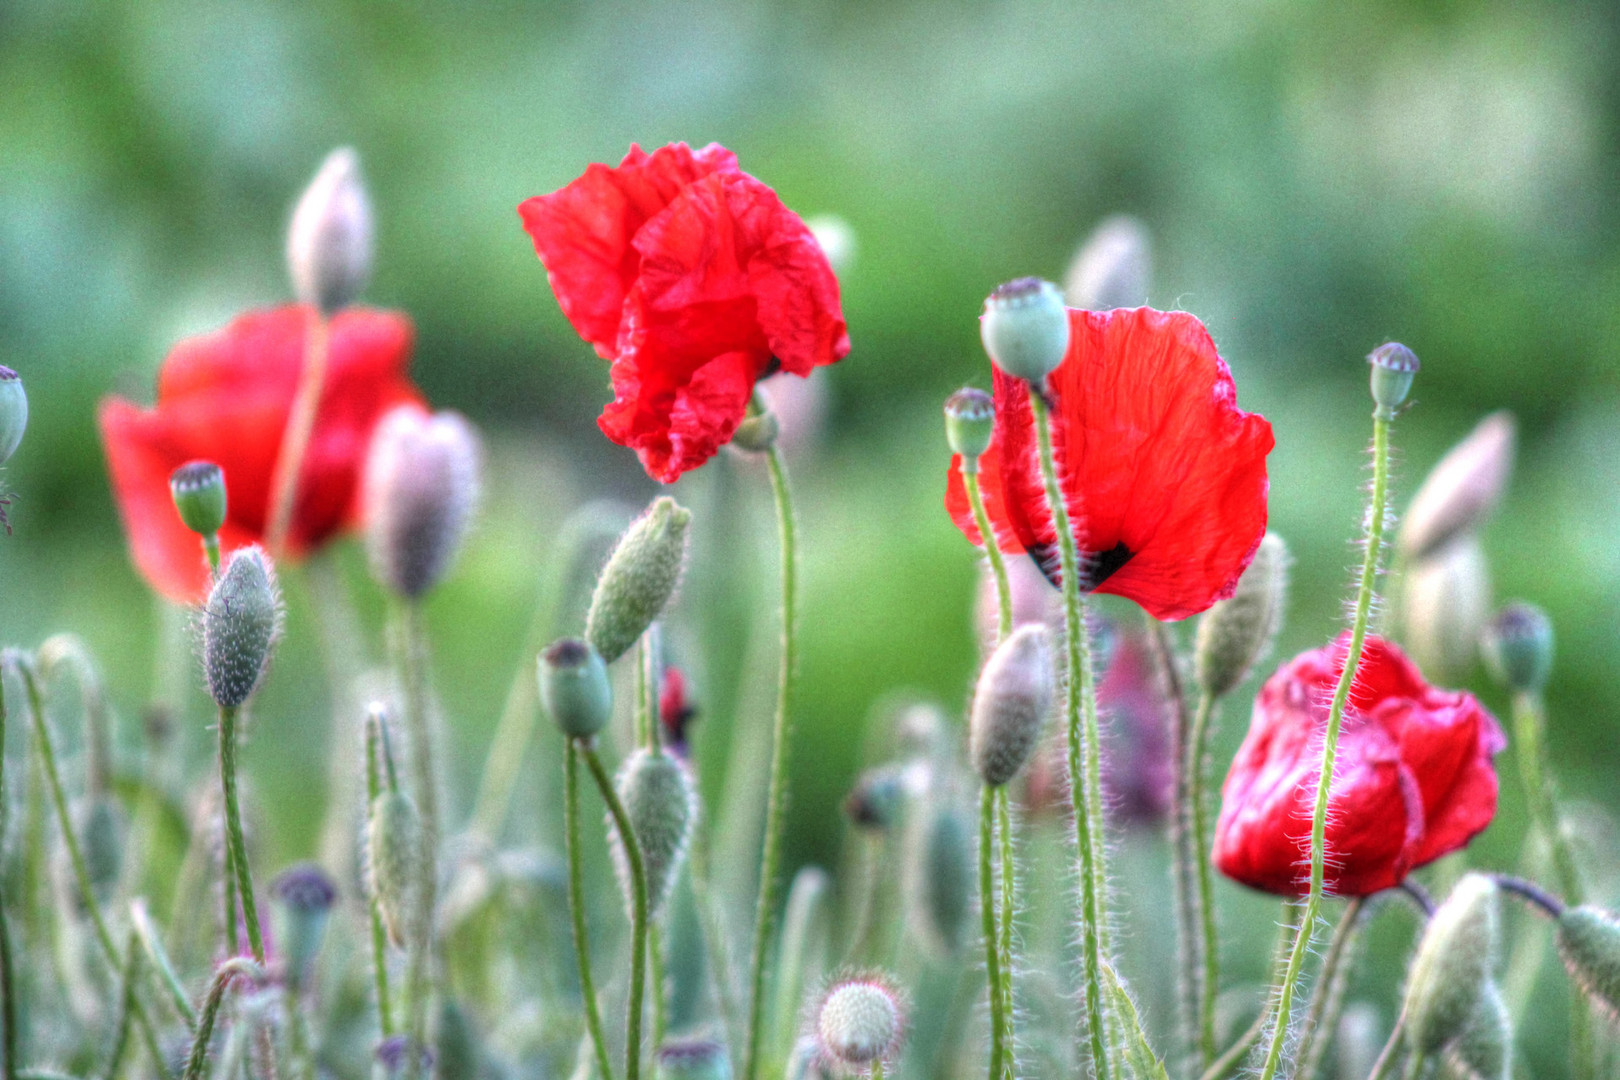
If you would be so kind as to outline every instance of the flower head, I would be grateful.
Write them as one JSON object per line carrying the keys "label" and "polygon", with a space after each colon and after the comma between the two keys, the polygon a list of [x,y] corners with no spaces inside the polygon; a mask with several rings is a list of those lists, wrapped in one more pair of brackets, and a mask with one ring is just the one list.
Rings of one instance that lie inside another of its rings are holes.
{"label": "flower head", "polygon": [[554,193],[526,200],[518,209],[567,319],[611,366],[615,400],[603,412],[598,425],[612,441],[636,450],[649,474],[666,484],[705,462],[727,442],[745,415],[756,381],[777,370],[807,377],[815,367],[836,362],[850,351],[835,277],[821,245],[798,215],[786,208],[773,190],[739,168],[734,154],[715,143],[696,151],[679,142],[647,153],[635,145],[616,168],[593,163],[580,178]]}
{"label": "flower head", "polygon": [[901,992],[883,974],[867,973],[837,979],[824,993],[811,1018],[811,1025],[823,1066],[853,1075],[867,1071],[874,1062],[893,1064],[906,1038],[908,1004]]}
{"label": "flower head", "polygon": [[[1326,839],[1326,888],[1337,895],[1364,896],[1399,884],[1409,872],[1468,844],[1494,817],[1498,784],[1491,758],[1506,745],[1496,720],[1469,693],[1432,688],[1395,645],[1371,635],[1367,641],[1343,719],[1329,799]],[[1311,819],[1331,698],[1348,652],[1348,632],[1331,645],[1304,653],[1278,670],[1263,686],[1255,704],[1250,730],[1227,775],[1212,857],[1223,874],[1252,887],[1284,896],[1304,895],[1307,885]]]}
{"label": "flower head", "polygon": [[[1054,447],[1061,488],[1081,552],[1081,588],[1126,596],[1160,619],[1183,619],[1231,595],[1266,531],[1268,483],[1265,460],[1274,442],[1266,419],[1238,409],[1231,375],[1202,324],[1191,315],[1140,308],[1095,312],[1068,310],[1072,332],[1065,360],[1048,376]],[[1028,552],[1051,580],[1059,580],[1057,538],[1045,497],[1028,383],[994,367],[995,435],[978,468],[995,540],[1005,552]],[[970,541],[981,543],[957,459],[951,465],[945,506]]]}

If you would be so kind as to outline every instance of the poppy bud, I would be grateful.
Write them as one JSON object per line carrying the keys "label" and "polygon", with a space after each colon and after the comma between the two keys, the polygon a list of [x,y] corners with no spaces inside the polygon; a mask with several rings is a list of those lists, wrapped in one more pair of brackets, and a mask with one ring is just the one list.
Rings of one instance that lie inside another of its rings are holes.
{"label": "poppy bud", "polygon": [[753,453],[763,453],[770,450],[776,443],[782,427],[774,411],[767,407],[746,416],[733,433],[730,444],[740,450]]}
{"label": "poppy bud", "polygon": [[1510,413],[1501,411],[1488,415],[1429,472],[1404,514],[1397,542],[1398,550],[1408,559],[1417,559],[1441,547],[1451,538],[1482,523],[1499,502],[1513,468],[1516,422]]}
{"label": "poppy bud", "polygon": [[481,1072],[480,1064],[481,1056],[478,1041],[471,1022],[460,1006],[450,997],[441,997],[438,1005],[433,1038],[436,1064],[433,1080],[477,1080]]}
{"label": "poppy bud", "polygon": [[623,535],[599,577],[587,617],[586,638],[606,663],[612,663],[629,650],[663,611],[675,591],[684,568],[690,512],[666,496],[656,499]]}
{"label": "poppy bud", "polygon": [[170,482],[171,495],[180,518],[187,528],[203,537],[214,537],[224,524],[227,516],[227,494],[223,470],[213,462],[197,460],[183,465],[171,473]]}
{"label": "poppy bud", "polygon": [[0,465],[14,454],[22,439],[27,425],[28,415],[28,401],[22,381],[16,372],[8,367],[0,366]]}
{"label": "poppy bud", "polygon": [[[641,854],[646,883],[649,918],[655,917],[669,897],[686,853],[696,815],[696,794],[686,769],[667,753],[640,748],[628,755],[619,771],[616,786]],[[623,853],[622,840],[609,821],[616,867],[628,905],[632,897],[628,862]]]}
{"label": "poppy bud", "polygon": [[981,318],[981,338],[987,354],[1006,374],[1038,384],[1061,363],[1068,349],[1071,333],[1068,312],[1056,285],[1038,278],[1028,277],[1014,280],[997,287],[986,300]]}
{"label": "poppy bud", "polygon": [[233,551],[208,597],[202,615],[203,661],[209,692],[220,707],[237,707],[249,699],[262,681],[281,630],[282,608],[273,565],[263,550],[255,546]]}
{"label": "poppy bud", "polygon": [[423,1075],[430,1073],[434,1062],[433,1052],[426,1046],[418,1043],[407,1035],[395,1035],[382,1040],[377,1044],[375,1055],[385,1077],[394,1080],[407,1074],[413,1049],[417,1057],[417,1063]]}
{"label": "poppy bud", "polygon": [[1467,534],[1409,565],[1403,588],[1403,602],[1399,609],[1405,630],[1405,640],[1422,670],[1439,681],[1451,683],[1461,682],[1471,669],[1480,647],[1482,629],[1490,612],[1491,589],[1488,562],[1477,537]]}
{"label": "poppy bud", "polygon": [[1199,688],[1212,697],[1225,696],[1245,679],[1261,654],[1266,650],[1278,629],[1286,593],[1288,553],[1285,542],[1274,533],[1267,533],[1262,539],[1248,568],[1244,571],[1232,596],[1215,604],[1200,620],[1196,638],[1195,673]]}
{"label": "poppy bud", "polygon": [[1566,908],[1557,918],[1557,947],[1571,978],[1592,1002],[1602,1007],[1612,1016],[1620,1016],[1620,921],[1611,913],[1587,906]]}
{"label": "poppy bud", "polygon": [[1390,342],[1376,348],[1367,358],[1371,368],[1371,391],[1376,407],[1374,416],[1387,421],[1393,419],[1396,412],[1405,401],[1420,365],[1417,357],[1410,349],[1400,343]]}
{"label": "poppy bud", "polygon": [[936,955],[952,956],[960,947],[969,923],[975,887],[973,856],[973,828],[956,801],[937,796],[913,825],[917,831],[907,845],[907,911],[913,931]]}
{"label": "poppy bud", "polygon": [[997,648],[983,668],[976,690],[970,720],[970,757],[975,770],[986,785],[998,788],[1014,778],[1026,762],[1051,709],[1056,679],[1048,632],[1040,625],[1027,625],[1014,632]]}
{"label": "poppy bud", "polygon": [[705,1039],[676,1039],[665,1042],[656,1054],[658,1080],[731,1080],[732,1070],[726,1050],[720,1043]]}
{"label": "poppy bud", "polygon": [[583,641],[569,638],[557,641],[541,652],[538,659],[539,694],[543,707],[566,736],[584,739],[591,738],[606,726],[612,714],[612,690],[605,664],[597,651]]}
{"label": "poppy bud", "polygon": [[373,241],[372,208],[360,175],[358,154],[351,148],[343,147],[330,152],[297,204],[288,233],[287,260],[297,300],[331,314],[351,303],[363,292],[371,273]]}
{"label": "poppy bud", "polygon": [[1429,921],[1410,969],[1404,1004],[1407,1020],[1406,1036],[1413,1048],[1426,1055],[1433,1055],[1464,1032],[1472,1020],[1491,981],[1498,950],[1498,888],[1492,878],[1472,872],[1464,876]]}
{"label": "poppy bud", "polygon": [[401,791],[384,791],[371,804],[367,825],[367,875],[369,885],[391,942],[400,947],[406,939],[412,913],[421,860],[421,820],[413,801]]}
{"label": "poppy bud", "polygon": [[276,941],[285,959],[285,978],[295,993],[302,984],[323,942],[331,910],[336,898],[336,886],[324,870],[312,863],[301,863],[282,872],[271,884],[270,893],[274,902],[273,913]]}
{"label": "poppy bud", "polygon": [[856,827],[877,832],[891,828],[899,822],[906,801],[906,782],[903,768],[895,765],[884,765],[865,770],[858,776],[854,786],[844,801],[845,813]]}
{"label": "poppy bud", "polygon": [[368,553],[374,577],[397,594],[415,600],[439,582],[450,565],[470,523],[479,488],[480,450],[476,432],[464,418],[452,411],[429,415],[414,406],[401,406],[384,417],[373,436],[364,478],[363,501]]}
{"label": "poppy bud", "polygon": [[864,975],[836,982],[824,995],[815,1013],[814,1028],[819,1051],[825,1065],[844,1068],[852,1073],[865,1072],[875,1062],[892,1062],[903,1044],[907,1020],[906,1005],[900,993],[881,975]]}
{"label": "poppy bud", "polygon": [[1500,990],[1494,982],[1487,982],[1478,1007],[1465,1032],[1451,1044],[1448,1056],[1454,1075],[1460,1080],[1511,1080],[1512,1041],[1513,1035],[1512,1020]]}
{"label": "poppy bud", "polygon": [[1068,305],[1088,310],[1133,307],[1146,303],[1152,275],[1151,236],[1144,223],[1130,215],[1116,215],[1102,221],[1077,250],[1064,277],[1064,294]]}
{"label": "poppy bud", "polygon": [[1519,692],[1538,692],[1544,687],[1550,673],[1554,647],[1553,627],[1543,609],[1527,603],[1515,602],[1503,607],[1485,628],[1482,638],[1482,652],[1493,677],[1510,689]]}
{"label": "poppy bud", "polygon": [[978,459],[987,449],[992,437],[994,418],[994,405],[992,395],[982,390],[968,386],[951,395],[945,402],[944,411],[947,440],[952,452],[961,456],[963,472],[971,474],[978,472]]}

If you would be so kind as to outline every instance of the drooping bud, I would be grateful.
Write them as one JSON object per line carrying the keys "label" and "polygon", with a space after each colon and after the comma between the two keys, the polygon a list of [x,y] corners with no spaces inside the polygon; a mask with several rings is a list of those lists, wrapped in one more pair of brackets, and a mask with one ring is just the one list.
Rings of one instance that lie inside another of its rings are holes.
{"label": "drooping bud", "polygon": [[584,739],[591,738],[605,727],[612,715],[612,690],[605,664],[597,651],[583,641],[570,638],[553,643],[539,654],[537,669],[540,700],[546,711],[566,736]]}
{"label": "drooping bud", "polygon": [[1432,1056],[1464,1032],[1472,1020],[1492,979],[1498,951],[1498,887],[1492,878],[1472,872],[1464,876],[1430,919],[1410,969],[1405,998],[1408,1042],[1421,1053]]}
{"label": "drooping bud", "polygon": [[1246,678],[1253,666],[1269,646],[1279,626],[1286,596],[1288,553],[1284,540],[1269,531],[1262,539],[1248,568],[1244,571],[1232,596],[1212,606],[1199,622],[1195,651],[1195,675],[1200,689],[1216,699],[1232,691]]}
{"label": "drooping bud", "polygon": [[780,422],[775,412],[763,403],[763,397],[756,395],[761,407],[747,415],[734,431],[730,445],[739,450],[751,453],[763,453],[771,449],[776,443],[781,431]]}
{"label": "drooping bud", "polygon": [[[640,848],[646,882],[649,918],[656,917],[672,891],[687,850],[697,810],[696,795],[687,769],[665,752],[637,748],[622,763],[615,785]],[[631,899],[631,883],[628,864],[618,832],[609,820],[615,863],[627,905]]]}
{"label": "drooping bud", "polygon": [[630,649],[665,608],[677,588],[684,566],[691,513],[666,496],[656,499],[623,535],[599,577],[587,618],[586,638],[606,663],[612,663]]}
{"label": "drooping bud", "polygon": [[656,1056],[658,1080],[731,1080],[732,1072],[729,1058],[723,1045],[712,1040],[683,1038],[666,1041],[659,1049]]}
{"label": "drooping bud", "polygon": [[1064,277],[1064,297],[1070,306],[1090,310],[1138,306],[1147,302],[1152,275],[1151,236],[1145,224],[1130,215],[1116,215],[1103,220],[1077,250]]}
{"label": "drooping bud", "polygon": [[874,973],[836,981],[823,996],[814,1016],[814,1030],[820,1054],[825,1064],[854,1074],[867,1072],[875,1062],[893,1063],[903,1045],[907,1022],[907,1005],[899,991],[883,976]]}
{"label": "drooping bud", "polygon": [[1557,919],[1557,947],[1571,978],[1594,1004],[1600,1006],[1612,1017],[1620,1017],[1620,921],[1611,913],[1587,906],[1567,908]]}
{"label": "drooping bud", "polygon": [[857,235],[852,225],[841,216],[833,214],[822,214],[809,218],[805,223],[817,241],[835,274],[842,274],[852,266],[858,251]]}
{"label": "drooping bud", "polygon": [[479,1042],[470,1019],[453,998],[445,996],[440,998],[433,1029],[436,1067],[433,1072],[434,1080],[477,1080],[481,1073],[481,1057]]}
{"label": "drooping bud", "polygon": [[890,764],[869,768],[860,774],[843,804],[846,815],[856,827],[874,832],[882,832],[894,827],[901,819],[905,808],[907,793],[904,767]]}
{"label": "drooping bud", "polygon": [[973,828],[965,812],[955,800],[938,793],[925,804],[923,812],[915,815],[910,828],[917,830],[908,838],[905,871],[908,919],[916,936],[937,956],[953,956],[962,946],[970,920],[974,893]]}
{"label": "drooping bud", "polygon": [[276,941],[285,963],[285,979],[295,992],[302,986],[323,942],[331,911],[337,895],[336,887],[329,875],[315,863],[300,863],[282,872],[270,885]]}
{"label": "drooping bud", "polygon": [[476,432],[464,418],[452,411],[429,415],[412,404],[391,410],[379,424],[371,442],[363,484],[363,503],[367,548],[374,577],[397,594],[410,599],[418,598],[441,580],[455,556],[471,522],[478,495],[481,453]]}
{"label": "drooping bud", "polygon": [[298,202],[288,231],[287,250],[288,266],[297,300],[331,314],[353,302],[364,291],[372,270],[373,226],[370,202],[360,174],[358,154],[351,148],[344,147],[331,151]]}
{"label": "drooping bud", "polygon": [[1405,643],[1423,671],[1438,682],[1454,686],[1469,673],[1480,647],[1481,633],[1490,611],[1491,589],[1488,561],[1476,536],[1465,535],[1409,565],[1403,585],[1403,600],[1400,611],[1405,631]]}
{"label": "drooping bud", "polygon": [[28,417],[28,401],[22,381],[17,373],[8,367],[0,366],[0,465],[13,455],[20,444],[26,429]]}
{"label": "drooping bud", "polygon": [[187,528],[200,536],[207,537],[216,535],[224,524],[227,516],[227,494],[223,470],[213,462],[197,460],[181,466],[172,473],[170,479],[170,490],[178,514]]}
{"label": "drooping bud", "polygon": [[983,668],[976,688],[970,720],[970,757],[975,770],[986,785],[998,788],[1013,779],[1023,767],[1033,749],[1051,709],[1056,679],[1049,634],[1043,626],[1027,625],[1017,630],[998,647]]}
{"label": "drooping bud", "polygon": [[953,453],[960,455],[962,472],[972,474],[978,472],[978,460],[988,448],[992,436],[994,420],[994,403],[991,394],[976,388],[966,387],[951,395],[944,404],[945,426],[948,444]]}
{"label": "drooping bud", "polygon": [[203,660],[209,692],[220,707],[238,707],[249,699],[262,681],[281,630],[282,607],[273,565],[264,551],[256,546],[233,551],[208,597],[202,616]]}
{"label": "drooping bud", "polygon": [[1511,1017],[1500,990],[1493,981],[1485,985],[1478,1008],[1464,1033],[1452,1043],[1447,1055],[1448,1064],[1452,1067],[1452,1075],[1460,1080],[1511,1080],[1513,1030]]}
{"label": "drooping bud", "polygon": [[391,942],[400,947],[406,941],[415,904],[415,893],[421,865],[422,823],[414,802],[402,791],[384,791],[371,803],[367,825],[367,873],[368,883]]}
{"label": "drooping bud", "polygon": [[1452,538],[1481,524],[1494,510],[1504,492],[1513,467],[1517,427],[1511,413],[1499,411],[1484,417],[1466,437],[1452,448],[1427,475],[1403,517],[1396,548],[1408,559],[1416,559],[1440,548]]}
{"label": "drooping bud", "polygon": [[1386,421],[1393,420],[1397,412],[1406,399],[1420,365],[1417,356],[1407,347],[1395,341],[1377,347],[1367,358],[1371,368],[1371,391],[1375,404],[1375,417]]}
{"label": "drooping bud", "polygon": [[990,358],[1008,375],[1038,384],[1061,363],[1068,349],[1071,333],[1067,309],[1056,285],[1038,278],[1026,277],[1008,282],[996,288],[986,300],[981,318],[981,340]]}
{"label": "drooping bud", "polygon": [[1485,628],[1481,641],[1484,658],[1493,676],[1507,688],[1520,692],[1538,692],[1544,687],[1550,674],[1554,650],[1553,626],[1543,610],[1528,603],[1514,602],[1501,609]]}

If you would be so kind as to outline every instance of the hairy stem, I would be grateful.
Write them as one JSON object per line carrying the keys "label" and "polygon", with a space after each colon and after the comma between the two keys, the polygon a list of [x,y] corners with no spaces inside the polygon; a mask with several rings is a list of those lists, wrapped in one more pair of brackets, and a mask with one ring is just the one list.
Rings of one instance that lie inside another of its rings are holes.
{"label": "hairy stem", "polygon": [[206,1070],[207,1052],[225,995],[236,978],[248,978],[260,983],[264,980],[264,970],[259,964],[242,957],[233,957],[225,961],[217,968],[204,999],[183,1075],[183,1080],[201,1080]]}
{"label": "hairy stem", "polygon": [[[233,874],[240,900],[243,920],[253,957],[261,966],[266,960],[241,822],[236,773],[236,724],[239,710],[233,706],[221,706],[219,710],[219,764],[223,796],[226,834],[227,872]],[[234,946],[234,924],[229,933]]]}
{"label": "hairy stem", "polygon": [[[439,814],[438,807],[438,775],[435,761],[427,682],[426,639],[419,602],[400,601],[395,610],[398,664],[412,769],[413,790],[421,815],[420,877],[416,883],[416,909],[413,914],[406,977],[407,1022],[406,1033],[414,1046],[425,1046],[429,1000],[433,992],[434,944],[438,881]],[[408,1055],[407,1080],[416,1080],[423,1072],[419,1054]]]}
{"label": "hairy stem", "polygon": [[1004,558],[997,544],[984,504],[976,468],[970,472],[964,467],[962,473],[973,514],[994,577],[998,601],[998,642],[1011,635],[1013,614],[1009,580]]}
{"label": "hairy stem", "polygon": [[997,921],[997,904],[994,883],[994,833],[996,790],[985,784],[981,790],[979,864],[979,880],[981,896],[981,909],[990,1014],[990,1052],[988,1074],[990,1080],[1001,1080],[1004,1074],[1005,1034],[1004,1002]]}
{"label": "hairy stem", "polygon": [[649,917],[646,874],[639,843],[624,807],[611,780],[593,747],[587,743],[580,743],[579,748],[606,804],[619,836],[629,870],[632,897],[631,928],[632,932],[630,985],[626,1029],[626,1080],[637,1080],[640,1072],[642,1018],[645,988]]}
{"label": "hairy stem", "polygon": [[[369,890],[368,909],[375,995],[380,1035],[385,1039],[394,1035],[387,966],[387,939],[379,899],[373,890]],[[367,814],[369,818],[383,790],[382,758],[388,753],[380,716],[374,712],[366,718],[365,733]],[[392,763],[388,760],[388,788],[391,792],[396,786]]]}
{"label": "hairy stem", "polygon": [[1220,965],[1219,940],[1209,846],[1208,800],[1207,796],[1208,740],[1215,700],[1211,694],[1200,692],[1186,747],[1187,756],[1182,766],[1188,784],[1187,799],[1192,857],[1197,889],[1198,942],[1197,953],[1202,962],[1199,990],[1198,1026],[1201,1061],[1206,1067],[1215,1057],[1215,1006],[1220,987]]}
{"label": "hairy stem", "polygon": [[131,903],[130,910],[132,927],[169,996],[173,1007],[189,1028],[195,1029],[197,1017],[186,991],[175,970],[172,961],[164,947],[143,901],[137,900]]}
{"label": "hairy stem", "polygon": [[1004,1071],[1008,1080],[1012,1080],[1016,1070],[1015,1020],[1013,986],[1013,927],[1015,904],[1015,860],[1009,803],[1010,799],[1006,786],[997,788],[997,813],[1000,850],[1000,910],[999,914],[1001,985],[1003,999],[1002,1010],[1004,1029]]}
{"label": "hairy stem", "polygon": [[564,776],[565,837],[569,882],[569,903],[578,972],[587,1028],[595,1052],[597,1068],[602,1080],[613,1080],[614,1075],[608,1050],[593,978],[587,925],[579,822],[578,771],[578,753],[574,739],[565,739]]}
{"label": "hairy stem", "polygon": [[1296,1053],[1299,1064],[1295,1080],[1310,1080],[1318,1075],[1337,1024],[1353,963],[1354,953],[1366,909],[1366,899],[1357,897],[1349,901],[1336,926],[1320,968]]}

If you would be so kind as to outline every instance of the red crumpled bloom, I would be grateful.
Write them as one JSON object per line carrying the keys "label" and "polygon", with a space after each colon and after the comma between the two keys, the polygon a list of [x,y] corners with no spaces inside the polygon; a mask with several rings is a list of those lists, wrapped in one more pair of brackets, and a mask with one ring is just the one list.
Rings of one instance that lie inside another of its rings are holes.
{"label": "red crumpled bloom", "polygon": [[[1394,644],[1369,635],[1342,723],[1328,805],[1325,886],[1329,893],[1362,897],[1399,884],[1411,871],[1463,847],[1490,823],[1496,808],[1498,784],[1491,758],[1507,744],[1497,722],[1470,693],[1431,688],[1413,663]],[[1267,679],[1255,703],[1250,729],[1227,774],[1212,858],[1222,874],[1255,888],[1287,897],[1308,892],[1310,832],[1331,698],[1348,652],[1349,632],[1330,645],[1298,656]]]}
{"label": "red crumpled bloom", "polygon": [[681,142],[647,154],[635,145],[616,169],[595,163],[566,188],[526,200],[518,209],[566,318],[610,365],[615,398],[598,420],[610,440],[636,450],[649,474],[666,484],[708,460],[730,439],[744,417],[756,381],[777,369],[801,376],[844,357],[850,349],[836,279],[820,245],[800,218],[784,206],[772,189],[739,169],[734,154],[715,143],[695,152]]}
{"label": "red crumpled bloom", "polygon": [[[177,467],[196,459],[210,460],[222,467],[227,485],[228,517],[219,537],[224,550],[264,542],[270,512],[272,478],[303,363],[311,310],[297,305],[243,314],[220,331],[182,341],[170,353],[159,372],[156,405],[148,410],[116,397],[101,403],[99,421],[115,495],[136,566],[157,591],[177,602],[197,602],[206,594],[209,574],[199,538],[185,527],[172,503],[168,478]],[[351,307],[330,320],[325,387],[303,464],[285,554],[297,557],[317,547],[358,521],[358,482],[375,424],[392,406],[421,399],[406,375],[414,337],[410,320],[398,313]]]}
{"label": "red crumpled bloom", "polygon": [[[1275,443],[1267,420],[1237,408],[1234,380],[1202,323],[1190,314],[1141,308],[1094,312],[1070,309],[1071,345],[1061,365],[1049,376],[1053,441],[1062,492],[1081,555],[1081,589],[1127,596],[1160,620],[1182,619],[1230,596],[1266,530],[1268,482],[1265,459]],[[1057,539],[1045,495],[1028,384],[992,366],[995,415],[992,443],[980,460],[980,481],[996,541],[1004,552],[1028,552],[1054,584],[1060,577]],[[983,543],[972,515],[957,457],[952,457],[945,506],[970,542]]]}

